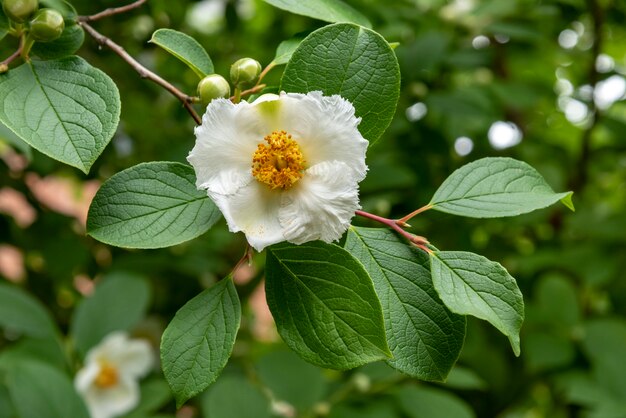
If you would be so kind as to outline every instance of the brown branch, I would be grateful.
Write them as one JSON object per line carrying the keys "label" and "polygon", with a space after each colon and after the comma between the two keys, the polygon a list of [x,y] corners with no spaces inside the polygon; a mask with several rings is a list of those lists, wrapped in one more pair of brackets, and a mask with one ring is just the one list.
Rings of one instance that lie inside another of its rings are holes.
{"label": "brown branch", "polygon": [[138,8],[149,0],[138,0],[134,2],[125,6],[118,7],[105,9],[104,11],[91,15],[85,16],[81,16],[77,19],[81,22],[91,22],[97,20],[117,14],[124,13],[134,9]]}
{"label": "brown branch", "polygon": [[143,78],[145,78],[161,86],[182,102],[185,108],[199,126],[203,122],[192,106],[194,99],[184,93],[167,81],[145,67],[124,50],[125,49],[94,29],[87,21],[79,19],[79,24],[101,45],[106,46],[118,55],[132,67]]}
{"label": "brown branch", "polygon": [[8,69],[8,65],[21,55],[23,44],[21,41],[20,44],[17,50],[10,56],[0,63],[0,73],[5,73]]}

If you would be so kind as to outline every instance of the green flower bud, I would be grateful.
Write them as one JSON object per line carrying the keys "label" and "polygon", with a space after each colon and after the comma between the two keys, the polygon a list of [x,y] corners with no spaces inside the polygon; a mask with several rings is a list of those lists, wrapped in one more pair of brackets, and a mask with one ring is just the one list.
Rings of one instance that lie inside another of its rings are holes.
{"label": "green flower bud", "polygon": [[231,82],[236,86],[249,85],[256,81],[262,69],[261,64],[257,61],[251,58],[243,58],[238,60],[231,66],[230,73]]}
{"label": "green flower bud", "polygon": [[203,104],[209,104],[213,99],[220,98],[225,98],[230,96],[230,86],[226,79],[220,75],[216,74],[212,74],[203,78],[198,85],[198,94]]}
{"label": "green flower bud", "polygon": [[13,22],[21,23],[27,20],[38,8],[38,0],[4,0],[2,4],[3,9],[6,16],[10,18]]}
{"label": "green flower bud", "polygon": [[57,11],[53,9],[45,8],[38,11],[30,23],[30,35],[35,41],[44,42],[52,41],[60,37],[65,27],[63,16]]}

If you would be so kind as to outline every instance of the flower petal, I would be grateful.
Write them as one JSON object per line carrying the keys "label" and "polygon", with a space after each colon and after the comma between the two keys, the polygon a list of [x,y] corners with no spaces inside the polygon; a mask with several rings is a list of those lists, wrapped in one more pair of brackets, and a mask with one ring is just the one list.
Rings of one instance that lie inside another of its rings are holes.
{"label": "flower petal", "polygon": [[365,163],[365,155],[368,145],[368,141],[364,139],[357,129],[360,119],[356,117],[354,108],[350,102],[338,95],[324,96],[318,90],[307,94],[285,93],[281,94],[280,122],[281,128],[291,134],[298,143],[309,166],[310,167],[325,161],[340,161],[345,163],[359,181],[364,178],[367,170]]}
{"label": "flower petal", "polygon": [[79,393],[85,393],[89,388],[100,373],[101,367],[98,362],[93,361],[86,363],[84,367],[77,372],[74,379],[74,385],[76,389]]}
{"label": "flower petal", "polygon": [[112,353],[115,356],[110,359],[112,364],[117,364],[120,374],[132,378],[139,378],[144,376],[150,372],[154,364],[154,353],[150,344],[144,340],[135,339],[127,341],[123,351]]}
{"label": "flower petal", "polygon": [[99,361],[99,359],[108,359],[111,355],[111,353],[116,353],[119,351],[124,349],[129,338],[127,332],[116,331],[109,334],[102,339],[99,344],[90,349],[86,356],[85,363],[88,364]]}
{"label": "flower petal", "polygon": [[130,339],[126,333],[122,332],[113,332],[103,339],[101,343],[89,351],[85,361],[87,370],[93,364],[104,363],[113,365],[118,369],[120,374],[137,378],[145,375],[151,370],[154,363],[154,353],[152,347],[147,341],[138,339]]}
{"label": "flower petal", "polygon": [[201,125],[195,127],[196,142],[187,159],[195,169],[196,175],[196,186],[200,189],[206,189],[215,193],[228,194],[235,193],[238,189],[251,181],[251,168],[253,155],[259,143],[263,141],[264,136],[271,132],[265,119],[252,104],[242,102],[236,105],[225,99],[218,99],[212,101],[208,106]]}
{"label": "flower petal", "polygon": [[360,208],[358,197],[358,180],[345,163],[338,161],[327,161],[316,165],[306,170],[302,179],[291,189],[283,193],[282,205],[279,214],[279,221],[284,230],[286,240],[295,244],[300,244],[315,240],[321,240],[329,243],[340,238],[347,229],[356,210]]}
{"label": "flower petal", "polygon": [[99,388],[92,384],[86,391],[82,391],[83,398],[90,413],[91,418],[112,418],[123,414],[131,410],[137,406],[140,400],[140,392],[138,383],[134,379],[121,377],[117,384],[109,388]]}
{"label": "flower petal", "polygon": [[265,247],[285,240],[280,223],[278,221],[278,212],[280,208],[281,192],[276,190],[270,190],[267,186],[256,181],[253,181],[238,190],[235,194],[223,195],[209,192],[209,195],[221,211],[225,218],[231,232],[243,231],[246,236],[248,243],[258,251],[262,251]]}

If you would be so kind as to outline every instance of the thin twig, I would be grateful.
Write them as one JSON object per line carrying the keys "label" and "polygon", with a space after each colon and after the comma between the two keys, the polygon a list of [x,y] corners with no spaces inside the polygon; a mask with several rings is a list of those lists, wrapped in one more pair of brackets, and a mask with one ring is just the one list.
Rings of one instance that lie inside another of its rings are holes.
{"label": "thin twig", "polygon": [[422,207],[399,219],[395,222],[400,226],[411,226],[407,224],[408,220],[421,213],[432,208],[433,206],[429,204]]}
{"label": "thin twig", "polygon": [[124,50],[125,49],[94,29],[87,21],[79,20],[79,24],[101,45],[106,46],[118,55],[132,67],[142,77],[154,82],[168,91],[183,103],[183,105],[198,125],[203,122],[192,106],[194,99],[181,91],[170,83],[146,68]]}
{"label": "thin twig", "polygon": [[397,222],[396,220],[386,218],[363,211],[357,210],[355,214],[378,222],[383,224],[391,228],[408,240],[414,245],[428,253],[433,252],[428,247],[428,240],[424,237],[416,235],[404,230]]}
{"label": "thin twig", "polygon": [[0,63],[0,72],[4,72],[8,69],[8,65],[20,56],[22,49],[22,42],[20,42],[20,44],[17,50],[10,56]]}
{"label": "thin twig", "polygon": [[91,22],[97,20],[117,14],[124,13],[134,9],[138,8],[149,0],[138,0],[134,2],[125,6],[118,7],[105,9],[104,11],[91,15],[85,16],[81,16],[77,19],[81,22]]}
{"label": "thin twig", "polygon": [[259,75],[256,85],[258,86],[269,71],[270,71],[276,66],[272,63],[269,64],[269,65],[265,67]]}
{"label": "thin twig", "polygon": [[258,92],[259,91],[263,90],[266,86],[265,84],[260,84],[262,85],[257,85],[249,89],[245,90],[239,92],[239,97],[237,97],[237,92],[235,92],[236,94],[230,97],[230,100],[236,103],[241,100],[241,98]]}
{"label": "thin twig", "polygon": [[237,263],[233,269],[232,271],[232,275],[234,276],[238,269],[242,266],[247,263],[249,266],[252,262],[252,258],[254,253],[254,249],[248,243],[246,249],[241,259],[237,262]]}

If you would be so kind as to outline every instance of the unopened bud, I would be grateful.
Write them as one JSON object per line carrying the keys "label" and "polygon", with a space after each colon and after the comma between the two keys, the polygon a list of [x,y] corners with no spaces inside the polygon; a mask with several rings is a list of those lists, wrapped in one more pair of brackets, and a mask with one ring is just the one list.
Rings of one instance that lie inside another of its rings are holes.
{"label": "unopened bud", "polygon": [[60,37],[65,27],[63,16],[57,11],[53,9],[45,8],[38,11],[30,23],[30,35],[35,41],[42,42],[50,42]]}
{"label": "unopened bud", "polygon": [[243,58],[238,60],[231,66],[230,73],[231,82],[236,86],[252,85],[258,78],[262,69],[261,64],[257,61],[251,58]]}
{"label": "unopened bud", "polygon": [[6,16],[10,18],[13,22],[21,23],[27,20],[38,8],[38,0],[4,0],[2,3],[3,10]]}
{"label": "unopened bud", "polygon": [[230,97],[230,86],[226,79],[220,75],[216,74],[212,74],[203,78],[198,85],[198,94],[203,104],[209,104],[213,99],[222,98]]}

